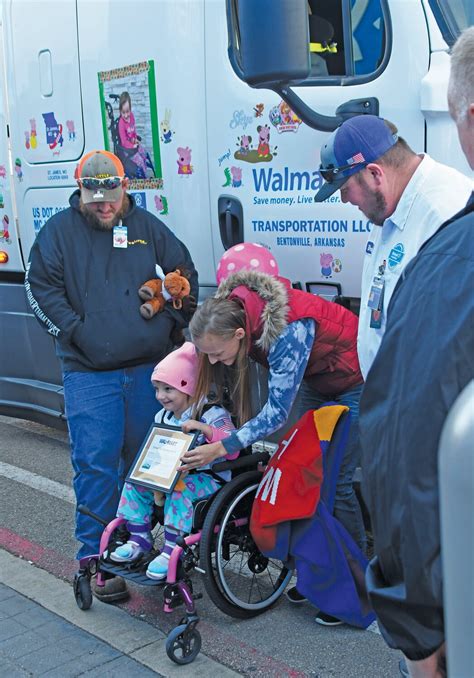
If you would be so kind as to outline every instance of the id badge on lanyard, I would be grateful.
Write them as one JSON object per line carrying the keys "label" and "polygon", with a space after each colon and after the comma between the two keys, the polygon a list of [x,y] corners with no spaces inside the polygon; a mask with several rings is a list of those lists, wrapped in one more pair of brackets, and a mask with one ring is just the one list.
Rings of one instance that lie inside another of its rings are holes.
{"label": "id badge on lanyard", "polygon": [[128,240],[127,227],[122,225],[121,220],[118,225],[113,228],[113,248],[127,248],[128,244]]}
{"label": "id badge on lanyard", "polygon": [[374,277],[369,296],[368,307],[371,309],[370,328],[380,329],[382,324],[382,316],[385,282],[384,277],[379,275]]}

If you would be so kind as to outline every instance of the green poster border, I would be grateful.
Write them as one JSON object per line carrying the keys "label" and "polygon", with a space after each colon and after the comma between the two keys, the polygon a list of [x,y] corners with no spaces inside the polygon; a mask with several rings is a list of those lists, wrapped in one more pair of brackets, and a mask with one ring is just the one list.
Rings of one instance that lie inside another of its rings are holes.
{"label": "green poster border", "polygon": [[159,130],[158,113],[156,91],[156,83],[154,67],[154,60],[149,60],[148,80],[149,92],[152,135],[154,158],[155,172],[156,178],[162,179],[161,151],[160,146]]}
{"label": "green poster border", "polygon": [[100,102],[101,110],[102,124],[105,150],[110,151],[110,146],[107,125],[107,121],[106,114],[104,93],[103,84],[101,80],[100,73],[98,73],[99,91]]}

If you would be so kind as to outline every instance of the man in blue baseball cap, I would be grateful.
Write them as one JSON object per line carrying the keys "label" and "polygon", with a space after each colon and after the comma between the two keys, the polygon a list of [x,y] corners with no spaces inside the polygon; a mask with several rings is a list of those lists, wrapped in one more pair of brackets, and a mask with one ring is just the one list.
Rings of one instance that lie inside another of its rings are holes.
{"label": "man in blue baseball cap", "polygon": [[331,135],[321,149],[321,164],[319,170],[325,182],[314,198],[317,203],[325,200],[344,185],[348,178],[356,174],[370,163],[375,162],[397,143],[398,137],[394,127],[390,127],[383,119],[372,115],[354,117],[346,121],[336,130]]}
{"label": "man in blue baseball cap", "polygon": [[342,202],[355,204],[376,227],[372,227],[365,250],[362,283],[358,339],[358,353],[362,375],[366,377],[380,345],[385,328],[388,304],[402,271],[424,243],[446,219],[464,207],[471,193],[472,183],[466,176],[451,168],[436,162],[426,154],[416,154],[398,134],[397,128],[389,121],[373,115],[361,115],[346,120],[329,137],[321,150],[321,165],[319,170],[325,182],[314,198],[316,202],[323,201],[339,189]]}

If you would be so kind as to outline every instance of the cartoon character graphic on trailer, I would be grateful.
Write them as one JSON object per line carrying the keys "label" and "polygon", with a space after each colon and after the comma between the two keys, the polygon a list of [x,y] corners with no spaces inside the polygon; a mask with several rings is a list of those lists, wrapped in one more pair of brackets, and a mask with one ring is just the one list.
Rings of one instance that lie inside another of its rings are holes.
{"label": "cartoon character graphic on trailer", "polygon": [[159,195],[155,195],[154,202],[155,200],[155,206],[160,215],[167,215],[168,213],[168,202],[166,197],[162,195],[158,196]]}
{"label": "cartoon character graphic on trailer", "polygon": [[247,156],[251,149],[251,145],[252,137],[248,135],[243,135],[238,138],[237,145],[239,147],[239,151],[238,151],[241,156]]}
{"label": "cartoon character graphic on trailer", "polygon": [[250,163],[267,162],[271,161],[277,154],[277,146],[271,149],[270,144],[270,127],[267,125],[257,125],[258,141],[257,149],[252,147],[252,137],[249,135],[243,135],[237,138],[237,145],[238,149],[234,154],[235,160],[243,160]]}
{"label": "cartoon character graphic on trailer", "polygon": [[70,141],[75,141],[76,137],[75,126],[75,124],[73,120],[67,120],[66,122],[66,126],[68,130],[68,137]]}
{"label": "cartoon character graphic on trailer", "polygon": [[242,186],[242,169],[233,165],[230,169],[228,167],[224,169],[224,173],[226,178],[226,183],[221,187],[226,187],[231,186],[235,188]]}
{"label": "cartoon character graphic on trailer", "polygon": [[27,150],[32,149],[37,149],[37,138],[36,121],[34,118],[29,120],[30,126],[30,130],[25,130],[24,134],[25,136],[25,146]]}
{"label": "cartoon character graphic on trailer", "polygon": [[188,147],[178,147],[177,150],[178,156],[179,156],[177,161],[178,167],[178,175],[189,175],[193,173],[194,169],[191,163],[191,149]]}
{"label": "cartoon character graphic on trailer", "polygon": [[263,158],[267,158],[270,154],[270,148],[269,144],[270,134],[270,129],[268,125],[260,126],[257,127],[257,131],[259,135],[259,142],[257,151],[259,157]]}
{"label": "cartoon character graphic on trailer", "polygon": [[0,241],[2,242],[11,243],[11,241],[9,231],[9,217],[5,214],[2,220],[2,230],[0,230]]}
{"label": "cartoon character graphic on trailer", "polygon": [[255,117],[262,117],[264,109],[264,105],[263,103],[259,103],[254,107]]}
{"label": "cartoon character graphic on trailer", "polygon": [[37,137],[36,120],[37,119],[34,118],[30,119],[30,145],[33,150],[37,148]]}
{"label": "cartoon character graphic on trailer", "polygon": [[51,150],[55,149],[57,146],[62,147],[64,140],[62,134],[63,128],[62,124],[57,122],[55,116],[54,112],[49,112],[47,113],[43,113],[42,116],[44,120],[46,131],[46,140]]}
{"label": "cartoon character graphic on trailer", "polygon": [[277,129],[278,133],[289,132],[297,132],[302,121],[289,106],[286,102],[282,101],[278,105],[272,108],[269,113],[269,119],[273,126]]}
{"label": "cartoon character graphic on trailer", "polygon": [[328,253],[321,253],[320,255],[321,273],[324,277],[328,278],[332,277],[332,264],[334,258],[332,254]]}
{"label": "cartoon character graphic on trailer", "polygon": [[171,112],[169,109],[165,109],[165,115],[164,119],[160,122],[161,137],[161,141],[165,144],[170,143],[172,139],[172,135],[175,133],[171,129],[170,124],[171,116]]}
{"label": "cartoon character graphic on trailer", "polygon": [[21,181],[23,180],[23,176],[21,159],[20,158],[16,158],[15,163],[15,167],[14,167],[18,180]]}

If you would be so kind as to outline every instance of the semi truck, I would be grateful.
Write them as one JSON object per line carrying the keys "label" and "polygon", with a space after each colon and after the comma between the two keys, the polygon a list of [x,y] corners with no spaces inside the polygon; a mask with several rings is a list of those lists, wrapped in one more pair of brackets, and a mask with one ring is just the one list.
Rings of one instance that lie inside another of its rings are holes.
{"label": "semi truck", "polygon": [[[39,326],[25,297],[24,278],[31,244],[49,217],[68,206],[68,198],[76,187],[74,171],[83,153],[102,147],[120,156],[135,200],[169,226],[189,248],[199,273],[201,299],[215,291],[215,268],[225,248],[248,240],[268,247],[277,259],[281,274],[303,289],[332,298],[337,297],[357,311],[363,254],[372,225],[354,206],[342,203],[337,193],[321,204],[313,200],[321,183],[319,149],[328,133],[350,115],[374,113],[393,121],[412,148],[470,174],[447,109],[446,92],[449,73],[449,49],[462,29],[474,22],[471,0],[153,0],[0,0],[0,8],[0,302],[0,413],[64,427],[65,421],[61,374],[53,339]],[[119,126],[125,101],[133,113],[140,142],[141,163],[125,142]]]}

